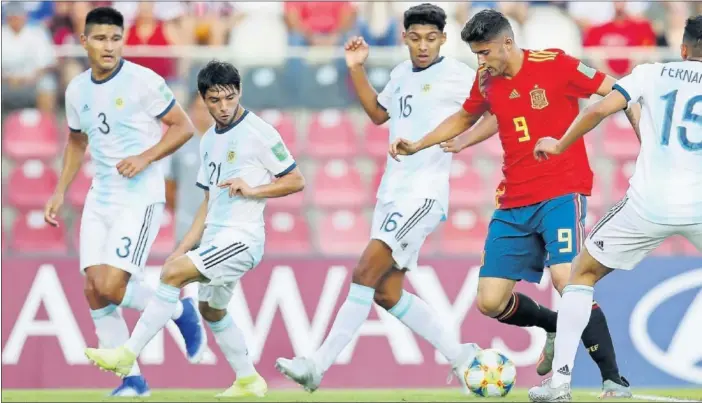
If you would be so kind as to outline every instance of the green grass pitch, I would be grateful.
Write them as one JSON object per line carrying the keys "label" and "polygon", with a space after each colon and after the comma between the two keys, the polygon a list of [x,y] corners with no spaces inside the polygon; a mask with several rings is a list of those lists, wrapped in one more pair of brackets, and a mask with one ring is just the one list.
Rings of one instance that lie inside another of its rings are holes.
{"label": "green grass pitch", "polygon": [[[345,390],[319,390],[312,395],[300,390],[271,390],[265,398],[233,399],[218,399],[213,396],[221,390],[153,390],[151,398],[128,398],[116,399],[120,401],[188,402],[247,401],[274,402],[442,402],[476,401],[521,402],[528,402],[527,389],[514,389],[506,398],[490,399],[463,396],[457,389],[421,389]],[[2,402],[83,402],[114,401],[114,398],[105,398],[107,390],[2,390]],[[698,389],[669,389],[635,390],[635,399],[613,401],[662,401],[666,402],[689,401],[702,401],[702,388]],[[597,390],[576,390],[573,395],[574,401],[596,401]]]}

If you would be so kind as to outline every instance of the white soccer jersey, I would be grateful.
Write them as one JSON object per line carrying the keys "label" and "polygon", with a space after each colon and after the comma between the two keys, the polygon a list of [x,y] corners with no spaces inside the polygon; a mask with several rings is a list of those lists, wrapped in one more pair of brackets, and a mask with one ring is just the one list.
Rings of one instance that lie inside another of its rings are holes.
{"label": "white soccer jersey", "polygon": [[619,80],[615,86],[627,99],[629,103],[640,101],[643,106],[639,125],[642,143],[634,174],[630,180],[630,187],[627,193],[631,204],[642,217],[654,223],[676,225],[702,223],[702,63],[695,61],[646,64],[635,67],[631,74]]}
{"label": "white soccer jersey", "polygon": [[228,188],[220,189],[217,185],[227,179],[236,178],[243,179],[251,188],[270,183],[274,177],[281,177],[296,168],[296,163],[278,133],[273,127],[251,112],[246,111],[239,119],[228,127],[218,130],[215,125],[205,133],[200,142],[201,165],[198,174],[197,186],[209,191],[208,211],[206,220],[207,232],[232,229],[240,231],[257,240],[261,240],[265,237],[263,213],[265,206],[265,199],[254,199],[238,196],[230,197]]}
{"label": "white soccer jersey", "polygon": [[162,136],[161,118],[175,105],[175,98],[162,77],[147,68],[122,60],[113,74],[100,82],[92,78],[90,69],[73,78],[66,90],[66,120],[71,131],[87,133],[90,153],[96,168],[91,190],[88,197],[93,197],[98,205],[131,204],[148,205],[154,203],[165,202],[165,189],[164,178],[160,163],[152,164],[142,172],[131,179],[121,176],[115,166],[124,158],[142,153],[157,143]]}
{"label": "white soccer jersey", "polygon": [[[387,110],[390,116],[390,144],[398,137],[413,141],[417,141],[437,127],[443,120],[461,109],[463,103],[469,95],[475,76],[475,71],[466,65],[454,59],[443,57],[426,69],[415,69],[409,60],[397,65],[391,73],[390,80],[378,97],[378,103]],[[385,172],[378,190],[377,196],[380,201],[387,202],[411,198],[422,199],[436,199],[446,214],[448,210],[449,178],[452,154],[443,152],[440,147],[436,145],[410,156],[403,156],[400,163],[388,156]]]}

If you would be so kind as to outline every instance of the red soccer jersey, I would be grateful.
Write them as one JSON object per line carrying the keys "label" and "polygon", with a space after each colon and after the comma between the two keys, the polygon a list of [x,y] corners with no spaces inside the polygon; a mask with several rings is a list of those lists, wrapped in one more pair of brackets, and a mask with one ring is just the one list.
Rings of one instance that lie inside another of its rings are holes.
{"label": "red soccer jersey", "polygon": [[464,102],[463,108],[470,114],[481,115],[488,110],[497,117],[500,138],[504,152],[502,169],[504,177],[496,192],[497,208],[505,209],[531,205],[570,193],[591,194],[593,178],[583,139],[579,139],[564,153],[540,162],[533,157],[533,149],[537,140],[544,137],[561,138],[579,113],[578,98],[588,98],[595,93],[605,78],[604,74],[589,67],[558,49],[549,49],[541,51],[524,50],[524,62],[520,71],[512,78],[501,76],[492,77],[486,70],[479,70],[469,98]]}

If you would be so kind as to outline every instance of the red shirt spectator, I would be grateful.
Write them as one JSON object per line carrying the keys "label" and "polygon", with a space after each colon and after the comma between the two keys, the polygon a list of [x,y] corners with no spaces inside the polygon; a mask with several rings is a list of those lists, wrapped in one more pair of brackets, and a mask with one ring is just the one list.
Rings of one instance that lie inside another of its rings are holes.
{"label": "red shirt spectator", "polygon": [[288,14],[292,12],[297,14],[304,29],[313,34],[325,34],[334,33],[343,28],[344,18],[349,14],[355,12],[351,2],[319,1],[317,2],[285,2],[285,13]]}
{"label": "red shirt spectator", "polygon": [[[127,30],[125,44],[129,46],[145,45],[166,47],[173,44],[173,34],[168,32],[166,23],[155,18],[153,14],[153,3],[141,3],[138,15],[134,24]],[[177,60],[174,58],[160,57],[129,57],[128,59],[135,63],[148,68],[152,70],[168,81],[177,77]]]}
{"label": "red shirt spectator", "polygon": [[[615,3],[616,10],[615,19],[605,24],[594,26],[587,31],[584,40],[584,46],[604,46],[623,47],[654,46],[656,43],[656,35],[651,24],[647,20],[635,19],[627,15],[624,7],[619,6]],[[613,75],[619,77],[623,76],[629,73],[632,68],[632,62],[628,59],[608,59],[607,66]]]}

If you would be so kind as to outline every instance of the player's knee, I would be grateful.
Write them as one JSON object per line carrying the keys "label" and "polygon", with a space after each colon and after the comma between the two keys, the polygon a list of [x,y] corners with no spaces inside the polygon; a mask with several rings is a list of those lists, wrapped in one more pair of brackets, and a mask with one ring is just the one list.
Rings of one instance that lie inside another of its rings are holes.
{"label": "player's knee", "polygon": [[100,296],[96,287],[94,279],[90,277],[86,276],[84,284],[84,294],[88,300],[94,300],[99,298]]}
{"label": "player's knee", "polygon": [[497,295],[484,292],[479,292],[477,296],[477,306],[479,311],[484,315],[493,318],[498,316],[504,311],[509,300],[505,300],[501,295]]}
{"label": "player's knee", "polygon": [[227,312],[226,309],[217,309],[213,308],[206,302],[199,302],[199,311],[204,320],[208,322],[217,322],[221,320],[225,317]]}
{"label": "player's knee", "polygon": [[389,310],[395,306],[399,301],[401,297],[401,292],[399,293],[387,290],[376,289],[374,296],[374,302],[386,310]]}
{"label": "player's knee", "polygon": [[160,279],[163,284],[169,285],[175,287],[181,288],[188,280],[185,276],[183,272],[177,264],[172,264],[175,262],[171,262],[165,265],[162,270]]}
{"label": "player's knee", "polygon": [[129,273],[118,271],[111,271],[106,267],[102,274],[98,278],[93,281],[95,290],[99,296],[114,304],[120,304],[123,297],[126,291],[126,287],[129,280]]}

